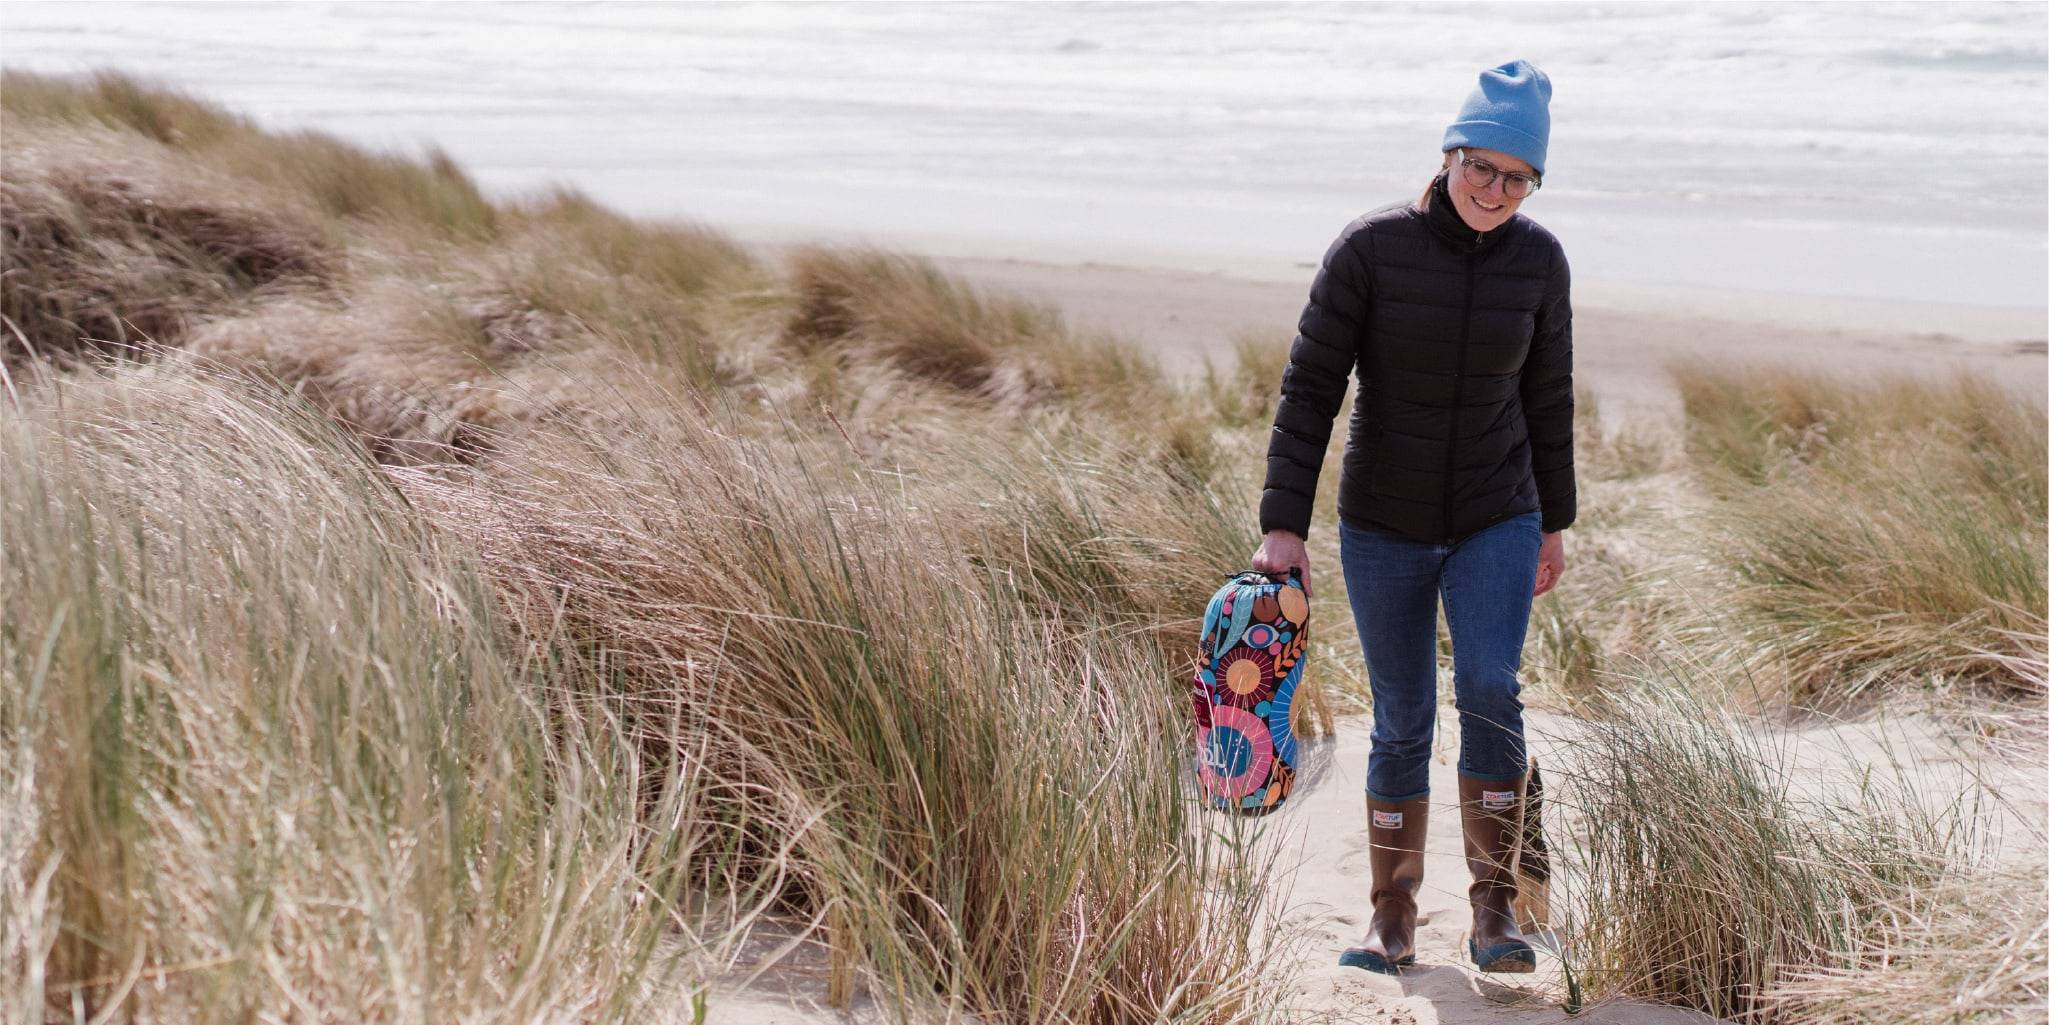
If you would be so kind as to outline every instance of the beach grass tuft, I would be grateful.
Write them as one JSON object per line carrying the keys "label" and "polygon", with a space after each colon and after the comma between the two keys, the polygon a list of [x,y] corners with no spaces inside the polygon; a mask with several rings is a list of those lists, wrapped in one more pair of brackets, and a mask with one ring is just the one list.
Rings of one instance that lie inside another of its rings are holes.
{"label": "beach grass tuft", "polygon": [[[1800,1022],[1774,994],[1798,981],[1851,971],[1887,942],[1894,903],[1934,892],[1947,879],[1987,868],[1978,790],[1933,795],[1916,788],[1908,772],[1861,764],[1871,753],[1817,750],[1780,726],[1726,710],[1717,682],[1681,665],[1646,666],[1629,692],[1611,703],[1611,715],[1577,722],[1558,773],[1569,796],[1553,797],[1570,818],[1579,921],[1572,924],[1574,967],[1591,994],[1621,993],[1744,1022]],[[1967,914],[1967,904],[1949,906],[1946,914]]]}
{"label": "beach grass tuft", "polygon": [[786,342],[799,353],[833,352],[886,362],[914,376],[1016,408],[1053,398],[1131,410],[1138,416],[1157,416],[1173,398],[1157,366],[1132,345],[1072,330],[1056,308],[1008,295],[990,295],[944,273],[922,257],[883,251],[805,247],[791,254],[787,265],[795,305],[783,331]]}
{"label": "beach grass tuft", "polygon": [[1836,966],[1799,971],[1778,984],[1766,998],[1781,1019],[1809,1025],[1996,1025],[2028,1021],[2049,1007],[2049,888],[2039,874],[2009,868],[1961,874],[1919,890],[1890,894],[1875,909],[1881,925]]}
{"label": "beach grass tuft", "polygon": [[0,161],[0,222],[6,229],[0,249],[0,314],[6,325],[0,353],[11,366],[33,358],[64,360],[85,352],[136,352],[157,344],[173,344],[206,315],[242,309],[261,294],[292,288],[318,289],[339,274],[339,257],[315,221],[262,193],[253,195],[220,174],[186,174],[176,161],[119,158],[100,149],[91,137],[11,131],[5,159]]}
{"label": "beach grass tuft", "polygon": [[[679,723],[658,753],[633,742],[598,686],[603,671],[548,635],[513,630],[478,562],[442,538],[353,440],[307,404],[242,380],[160,364],[53,383],[0,427],[0,530],[9,539],[0,674],[0,742],[5,744],[0,860],[8,999],[22,1021],[57,1012],[138,1020],[238,1020],[313,1014],[383,1021],[453,1021],[480,1015],[634,1021],[710,971],[760,909],[759,887],[729,889],[720,916],[689,905],[691,872],[730,856],[730,837],[698,815],[707,777],[685,770],[707,733]],[[680,948],[668,935],[679,922],[699,926],[699,943]]]}
{"label": "beach grass tuft", "polygon": [[1791,370],[1737,372],[1682,365],[1673,371],[1686,407],[1686,447],[1712,500],[1703,534],[1735,579],[1722,616],[1727,638],[1771,657],[1795,700],[1834,702],[1904,680],[2042,697],[2049,668],[2049,424],[2041,404],[1972,375],[1932,381],[1897,378],[1862,383]]}
{"label": "beach grass tuft", "polygon": [[259,133],[255,122],[213,103],[167,85],[106,68],[79,77],[55,76],[16,70],[0,71],[0,116],[8,119],[10,128],[37,121],[90,125],[122,130],[165,145],[202,147],[229,137]]}

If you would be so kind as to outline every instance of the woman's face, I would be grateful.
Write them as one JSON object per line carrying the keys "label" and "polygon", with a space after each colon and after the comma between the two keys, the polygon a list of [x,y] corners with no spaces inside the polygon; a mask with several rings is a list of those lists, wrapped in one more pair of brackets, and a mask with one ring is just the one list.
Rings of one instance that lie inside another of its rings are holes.
{"label": "woman's face", "polygon": [[[1452,169],[1447,184],[1455,209],[1468,226],[1479,232],[1491,231],[1505,223],[1516,211],[1522,200],[1508,197],[1505,192],[1506,179],[1499,175],[1484,189],[1476,189],[1469,185],[1464,174],[1456,166],[1460,150],[1455,149],[1444,153],[1444,166]],[[1504,172],[1517,172],[1534,175],[1534,169],[1524,161],[1505,153],[1488,149],[1466,148],[1462,151],[1467,157],[1481,160]]]}

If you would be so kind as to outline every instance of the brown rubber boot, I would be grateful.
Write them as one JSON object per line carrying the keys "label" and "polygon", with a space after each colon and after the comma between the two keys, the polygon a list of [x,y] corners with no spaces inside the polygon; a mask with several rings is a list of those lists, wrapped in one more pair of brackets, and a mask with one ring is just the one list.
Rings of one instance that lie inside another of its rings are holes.
{"label": "brown rubber boot", "polygon": [[1395,974],[1400,967],[1414,963],[1414,936],[1417,914],[1417,898],[1423,876],[1429,805],[1427,797],[1398,802],[1381,801],[1367,796],[1370,876],[1369,900],[1373,909],[1366,938],[1361,945],[1345,950],[1338,963],[1387,974]]}
{"label": "brown rubber boot", "polygon": [[1534,972],[1534,951],[1521,934],[1513,907],[1516,897],[1516,846],[1521,833],[1525,779],[1505,781],[1484,781],[1460,774],[1459,783],[1465,854],[1473,881],[1468,892],[1474,923],[1469,942],[1469,953],[1481,972],[1523,973]]}

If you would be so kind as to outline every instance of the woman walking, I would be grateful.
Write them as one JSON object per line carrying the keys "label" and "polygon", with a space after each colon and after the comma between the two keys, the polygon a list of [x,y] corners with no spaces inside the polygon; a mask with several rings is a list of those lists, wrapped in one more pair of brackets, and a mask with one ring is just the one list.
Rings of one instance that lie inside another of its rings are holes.
{"label": "woman walking", "polygon": [[1549,131],[1550,81],[1535,65],[1516,60],[1486,71],[1443,137],[1443,166],[1418,201],[1375,209],[1347,225],[1322,259],[1284,372],[1259,513],[1265,537],[1251,564],[1268,573],[1301,566],[1305,587],[1310,578],[1304,543],[1328,438],[1351,374],[1359,381],[1338,491],[1340,559],[1370,679],[1374,719],[1366,781],[1372,912],[1366,938],[1340,961],[1387,973],[1411,963],[1430,797],[1428,765],[1436,716],[1436,609],[1441,596],[1451,640],[1461,741],[1458,786],[1473,921],[1468,952],[1482,972],[1531,972],[1535,955],[1515,923],[1513,857],[1529,772],[1517,675],[1533,597],[1550,589],[1564,571],[1562,533],[1575,519],[1569,272],[1559,241],[1517,209],[1541,185]]}

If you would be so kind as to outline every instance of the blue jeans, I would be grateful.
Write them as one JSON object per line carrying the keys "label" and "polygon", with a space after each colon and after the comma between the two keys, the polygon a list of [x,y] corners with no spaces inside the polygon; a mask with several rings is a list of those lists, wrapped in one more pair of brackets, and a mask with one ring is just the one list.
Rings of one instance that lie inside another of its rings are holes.
{"label": "blue jeans", "polygon": [[1343,574],[1369,674],[1374,717],[1366,785],[1369,796],[1386,801],[1415,800],[1429,795],[1429,762],[1436,719],[1436,616],[1440,593],[1451,638],[1457,709],[1461,727],[1460,773],[1493,782],[1521,778],[1527,765],[1518,674],[1531,608],[1541,534],[1540,514],[1533,512],[1506,519],[1449,544],[1429,543],[1339,522]]}

